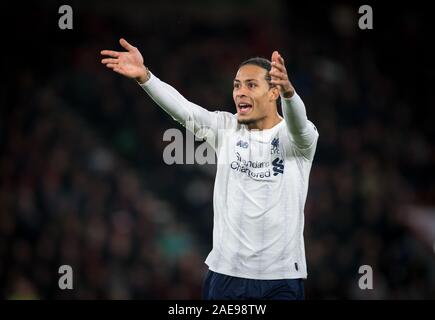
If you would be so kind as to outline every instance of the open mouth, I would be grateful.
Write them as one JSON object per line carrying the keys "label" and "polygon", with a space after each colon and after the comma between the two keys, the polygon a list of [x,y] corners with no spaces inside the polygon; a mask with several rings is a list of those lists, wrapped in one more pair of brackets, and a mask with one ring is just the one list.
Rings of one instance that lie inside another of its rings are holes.
{"label": "open mouth", "polygon": [[252,109],[252,105],[248,103],[240,103],[238,104],[239,114],[241,115],[245,115],[249,113]]}

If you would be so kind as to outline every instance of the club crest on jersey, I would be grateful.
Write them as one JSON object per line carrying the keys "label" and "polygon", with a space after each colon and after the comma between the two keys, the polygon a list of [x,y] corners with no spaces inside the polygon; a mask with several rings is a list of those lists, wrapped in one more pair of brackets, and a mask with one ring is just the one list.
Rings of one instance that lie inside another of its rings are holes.
{"label": "club crest on jersey", "polygon": [[271,154],[279,154],[279,138],[274,138],[271,143]]}
{"label": "club crest on jersey", "polygon": [[248,148],[249,145],[248,142],[242,141],[244,140],[239,140],[236,145],[237,146],[241,147],[242,148],[246,148],[244,149]]}

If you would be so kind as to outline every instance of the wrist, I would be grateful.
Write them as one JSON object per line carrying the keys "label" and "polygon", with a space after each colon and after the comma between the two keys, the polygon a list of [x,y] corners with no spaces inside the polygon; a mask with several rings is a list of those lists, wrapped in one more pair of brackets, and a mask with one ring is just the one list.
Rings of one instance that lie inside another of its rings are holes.
{"label": "wrist", "polygon": [[134,79],[140,84],[143,84],[149,80],[151,75],[148,68],[144,66],[144,72],[139,76]]}
{"label": "wrist", "polygon": [[290,89],[282,93],[282,96],[287,99],[288,99],[294,96],[295,92],[295,89],[294,88],[290,88]]}

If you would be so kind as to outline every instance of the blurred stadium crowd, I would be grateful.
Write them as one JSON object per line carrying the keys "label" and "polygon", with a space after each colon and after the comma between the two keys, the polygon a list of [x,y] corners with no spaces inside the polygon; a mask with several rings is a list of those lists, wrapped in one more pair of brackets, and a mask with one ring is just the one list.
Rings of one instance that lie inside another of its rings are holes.
{"label": "blurred stadium crowd", "polygon": [[[388,23],[375,19],[375,30],[362,31],[357,28],[357,6],[326,3],[315,8],[281,1],[269,2],[190,1],[186,4],[132,2],[128,4],[98,1],[92,4],[72,4],[75,14],[74,31],[57,30],[57,6],[51,1],[30,8],[24,18],[36,22],[25,45],[31,52],[10,54],[1,66],[10,75],[2,88],[0,131],[0,299],[198,299],[206,267],[203,262],[211,247],[213,211],[212,197],[215,168],[211,165],[166,165],[161,157],[168,142],[162,141],[164,130],[171,128],[181,128],[149,99],[137,84],[105,69],[100,63],[100,49],[120,49],[116,41],[122,36],[140,49],[148,66],[156,75],[176,88],[190,100],[211,110],[234,111],[231,93],[233,78],[240,62],[252,56],[270,57],[272,51],[278,49],[284,54],[291,80],[306,103],[308,115],[321,133],[312,170],[306,208],[305,238],[309,277],[305,284],[307,299],[435,299],[435,249],[432,243],[422,242],[403,221],[413,220],[412,211],[405,210],[409,205],[427,207],[435,206],[435,137],[430,110],[434,95],[429,83],[433,80],[431,55],[424,47],[425,21],[418,10],[399,11]],[[58,289],[58,268],[66,263],[74,269],[74,290]],[[372,265],[375,289],[362,291],[358,287],[360,265]],[[385,8],[374,7],[374,12],[385,13]]]}

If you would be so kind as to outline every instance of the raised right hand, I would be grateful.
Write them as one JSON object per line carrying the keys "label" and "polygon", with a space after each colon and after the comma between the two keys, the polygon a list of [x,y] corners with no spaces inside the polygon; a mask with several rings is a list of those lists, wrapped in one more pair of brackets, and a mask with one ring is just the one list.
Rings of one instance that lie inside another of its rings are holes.
{"label": "raised right hand", "polygon": [[127,50],[127,52],[121,52],[109,50],[102,50],[100,55],[111,57],[109,58],[104,58],[100,61],[107,67],[120,74],[130,78],[134,79],[140,83],[146,82],[149,78],[149,74],[148,70],[144,65],[144,61],[142,56],[138,49],[127,42],[125,39],[121,38],[119,42],[123,48]]}

